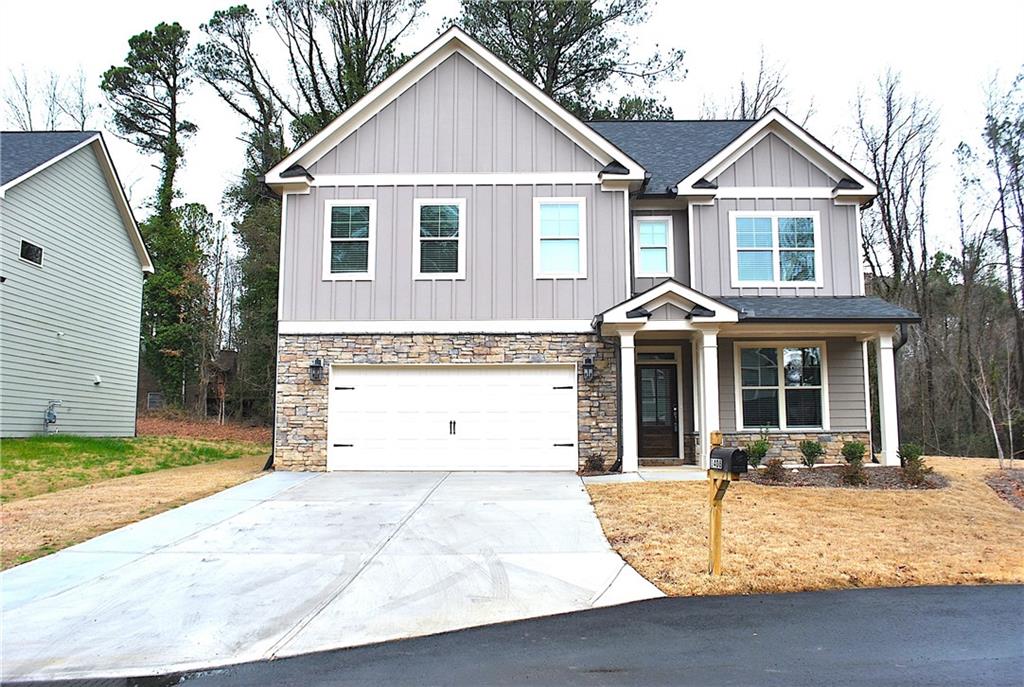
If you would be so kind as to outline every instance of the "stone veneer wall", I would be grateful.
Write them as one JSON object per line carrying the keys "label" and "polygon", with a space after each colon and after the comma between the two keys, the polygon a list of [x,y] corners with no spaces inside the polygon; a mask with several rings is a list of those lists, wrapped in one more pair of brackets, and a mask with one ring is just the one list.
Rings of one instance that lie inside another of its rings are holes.
{"label": "stone veneer wall", "polygon": [[581,371],[578,377],[578,440],[580,467],[592,456],[599,457],[607,469],[616,461],[618,449],[618,419],[617,348],[615,340],[594,334],[417,334],[389,335],[283,335],[279,337],[276,400],[275,469],[323,471],[327,469],[327,418],[328,374],[318,384],[309,380],[308,365],[316,358],[323,359],[325,368],[332,364],[411,364],[572,363],[581,367],[585,357],[593,357],[597,373],[593,383],[584,382]]}
{"label": "stone veneer wall", "polygon": [[[802,462],[802,456],[799,449],[800,441],[813,440],[820,442],[826,453],[818,462],[844,462],[841,452],[843,444],[850,441],[861,441],[867,447],[866,460],[871,461],[870,436],[867,431],[859,432],[843,431],[839,432],[769,432],[768,437],[771,447],[765,459],[780,458],[788,462]],[[733,432],[723,434],[723,445],[744,447],[761,436],[759,432]]]}

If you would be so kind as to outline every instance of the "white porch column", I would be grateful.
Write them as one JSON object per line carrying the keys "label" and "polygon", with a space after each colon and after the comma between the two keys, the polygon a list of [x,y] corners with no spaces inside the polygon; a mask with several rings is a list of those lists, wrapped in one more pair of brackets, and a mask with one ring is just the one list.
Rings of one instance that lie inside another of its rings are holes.
{"label": "white porch column", "polygon": [[879,458],[882,465],[898,466],[899,433],[895,365],[893,343],[893,335],[889,333],[881,333],[875,341],[877,356],[877,378],[879,405],[881,450]]}
{"label": "white porch column", "polygon": [[710,448],[710,436],[711,432],[720,430],[719,405],[718,348],[717,343],[718,329],[709,329],[700,331],[698,342],[701,353],[701,403],[703,414],[700,424],[700,442],[698,464],[703,467],[707,465]]}
{"label": "white porch column", "polygon": [[622,473],[637,472],[639,467],[638,453],[637,412],[637,402],[635,376],[635,357],[634,336],[633,332],[622,332],[620,336],[620,361],[619,370],[621,383],[622,451]]}

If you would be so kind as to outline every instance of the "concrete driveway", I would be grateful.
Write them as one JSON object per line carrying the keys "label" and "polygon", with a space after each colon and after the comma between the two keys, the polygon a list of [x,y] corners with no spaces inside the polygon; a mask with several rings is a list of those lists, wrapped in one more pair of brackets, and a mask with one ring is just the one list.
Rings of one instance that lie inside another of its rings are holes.
{"label": "concrete driveway", "polygon": [[569,473],[274,473],[0,574],[3,620],[3,680],[138,676],[186,670],[357,645],[662,596],[609,548],[580,479]]}

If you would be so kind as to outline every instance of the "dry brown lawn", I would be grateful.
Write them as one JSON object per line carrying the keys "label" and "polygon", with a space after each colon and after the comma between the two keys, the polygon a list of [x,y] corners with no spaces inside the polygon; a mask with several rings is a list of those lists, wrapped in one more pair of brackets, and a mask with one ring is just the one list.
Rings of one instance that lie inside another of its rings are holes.
{"label": "dry brown lawn", "polygon": [[774,592],[860,587],[1024,582],[1024,514],[1003,500],[983,481],[996,467],[995,460],[932,458],[927,461],[950,480],[949,488],[920,491],[761,486],[742,482],[732,484],[725,498],[723,525],[723,576],[712,579],[707,574],[707,486],[705,482],[656,482],[587,486],[607,537],[623,558],[668,595],[701,595]]}
{"label": "dry brown lawn", "polygon": [[230,487],[258,476],[266,460],[265,454],[163,470],[113,479],[0,504],[0,563],[7,568],[72,545],[106,532]]}

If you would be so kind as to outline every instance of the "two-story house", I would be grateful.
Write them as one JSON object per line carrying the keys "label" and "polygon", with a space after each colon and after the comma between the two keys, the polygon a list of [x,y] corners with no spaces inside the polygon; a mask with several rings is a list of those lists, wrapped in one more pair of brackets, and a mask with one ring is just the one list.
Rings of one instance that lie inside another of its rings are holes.
{"label": "two-story house", "polygon": [[915,314],[864,295],[859,212],[876,194],[874,182],[777,110],[756,121],[581,122],[456,27],[438,38],[340,117],[267,173],[266,182],[283,196],[275,460],[281,470],[575,470],[589,460],[633,472],[647,460],[705,465],[712,430],[739,444],[766,430],[777,448],[792,456],[801,438],[821,440],[833,457],[846,439],[870,440],[869,345],[877,346],[881,463],[897,462],[898,427],[893,350],[899,325],[916,320]]}
{"label": "two-story house", "polygon": [[101,133],[94,131],[0,132],[0,333],[0,437],[21,437],[56,432],[93,436],[134,436],[136,429],[136,390],[143,280],[154,269]]}

